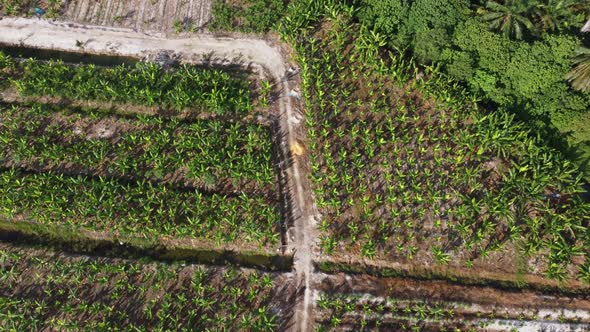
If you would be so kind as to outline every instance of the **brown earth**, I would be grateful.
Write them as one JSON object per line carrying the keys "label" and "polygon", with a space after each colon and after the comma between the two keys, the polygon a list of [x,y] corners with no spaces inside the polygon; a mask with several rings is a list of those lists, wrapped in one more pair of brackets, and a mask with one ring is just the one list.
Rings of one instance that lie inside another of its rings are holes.
{"label": "brown earth", "polygon": [[128,28],[141,32],[148,31],[158,31],[163,32],[167,35],[176,35],[175,22],[182,22],[183,31],[202,32],[211,18],[211,0],[130,0],[126,1],[116,0],[66,0],[62,8],[62,19],[75,21],[88,24]]}
{"label": "brown earth", "polygon": [[[443,328],[456,328],[460,330],[495,331],[508,331],[511,327],[508,323],[527,327],[531,330],[542,329],[560,331],[586,330],[590,325],[590,294],[574,296],[553,296],[529,290],[504,291],[489,287],[462,286],[443,281],[421,281],[397,278],[379,278],[368,276],[351,276],[340,273],[335,275],[318,275],[316,279],[318,289],[328,296],[333,295],[337,296],[348,295],[355,299],[352,310],[346,309],[345,313],[324,308],[318,309],[316,320],[320,325],[329,326],[333,317],[342,319],[336,330],[358,330],[360,320],[366,321],[371,330],[407,330],[403,326],[407,324],[421,327],[422,331],[439,331]],[[451,316],[447,315],[439,320],[417,318],[413,308],[417,304],[427,307],[445,308],[453,312]],[[381,306],[379,313],[366,309]],[[491,327],[481,326],[480,322],[486,321]],[[377,321],[382,325],[375,329]],[[405,317],[399,316],[403,312]]]}

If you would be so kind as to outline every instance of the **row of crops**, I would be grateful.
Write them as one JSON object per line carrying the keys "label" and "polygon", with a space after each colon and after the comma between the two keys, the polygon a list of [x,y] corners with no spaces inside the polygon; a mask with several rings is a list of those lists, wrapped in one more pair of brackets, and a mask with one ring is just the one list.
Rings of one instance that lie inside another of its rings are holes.
{"label": "row of crops", "polygon": [[32,59],[17,61],[0,51],[0,86],[12,85],[24,96],[51,96],[83,100],[93,100],[130,103],[149,106],[154,106],[181,111],[186,109],[222,115],[222,114],[245,115],[254,110],[253,95],[254,83],[247,79],[245,73],[223,71],[219,69],[198,67],[183,65],[175,70],[164,69],[156,64],[139,62],[133,67],[122,65],[111,67],[101,67],[90,64],[73,66],[59,61],[42,62]]}
{"label": "row of crops", "polygon": [[[242,72],[184,65],[177,68],[164,69],[154,64],[139,63],[135,66],[100,67],[89,64],[72,65],[58,61],[20,60],[0,53],[0,87],[21,97],[21,101],[0,103],[0,218],[3,223],[16,221],[10,229],[27,229],[29,223],[78,231],[90,230],[111,238],[156,240],[165,238],[198,244],[235,245],[275,251],[280,242],[281,213],[272,143],[273,132],[267,121],[257,121],[253,105],[269,103],[262,94],[257,101],[254,91],[258,83]],[[61,103],[42,104],[27,101],[26,96],[56,97],[70,100],[114,103],[120,108],[108,110],[78,106],[65,106]],[[128,112],[126,105],[152,106],[177,112],[150,115]],[[198,114],[224,115],[201,120]],[[269,94],[268,84],[261,84],[264,93]]]}
{"label": "row of crops", "polygon": [[0,219],[20,223],[33,222],[51,226],[69,226],[73,230],[87,229],[131,239],[136,238],[157,239],[161,237],[186,238],[203,238],[221,244],[237,242],[253,243],[260,247],[270,247],[278,244],[280,239],[278,227],[280,220],[276,207],[265,202],[264,198],[247,196],[245,193],[235,197],[217,194],[204,194],[196,190],[172,190],[162,186],[156,186],[143,180],[124,182],[109,178],[82,176],[71,176],[53,172],[35,173],[12,168],[0,172]]}
{"label": "row of crops", "polygon": [[272,154],[270,129],[257,124],[211,120],[182,121],[177,118],[167,119],[160,117],[118,117],[95,111],[87,111],[44,105],[34,104],[30,106],[20,105],[0,105],[0,141],[2,145],[0,160],[6,165],[17,165],[31,169],[54,170],[67,168],[72,172],[103,175],[118,178],[149,179],[155,182],[172,182],[181,187],[192,187],[219,190],[234,193],[240,191],[274,194],[273,184],[275,176],[271,160]]}
{"label": "row of crops", "polygon": [[177,330],[183,326],[184,330],[273,331],[283,328],[291,311],[288,304],[294,292],[284,275],[265,273],[244,269],[186,265],[181,262],[172,265],[155,262],[73,256],[37,248],[13,246],[0,243],[0,329],[7,331],[63,330],[102,330],[154,331]]}
{"label": "row of crops", "polygon": [[[322,218],[320,223],[322,251],[327,255],[348,252],[361,257],[429,266],[437,264],[465,268],[541,274],[552,279],[563,280],[571,278],[590,282],[590,204],[581,198],[582,185],[578,170],[556,151],[542,145],[508,114],[484,111],[430,67],[421,73],[411,62],[381,51],[385,38],[353,22],[353,8],[327,1],[295,1],[281,29],[284,38],[295,45],[300,65],[309,141],[312,185]],[[310,28],[321,19],[325,21],[319,28]]]}
{"label": "row of crops", "polygon": [[552,317],[543,317],[543,313],[533,311],[522,308],[517,309],[497,306],[485,307],[464,303],[390,297],[376,297],[366,294],[333,294],[323,293],[318,300],[318,311],[316,319],[319,331],[470,331],[511,330],[527,325],[541,327],[544,321],[548,322],[547,329],[551,330],[550,325],[558,329],[583,328],[587,326],[583,314],[577,317],[561,314],[556,319]]}

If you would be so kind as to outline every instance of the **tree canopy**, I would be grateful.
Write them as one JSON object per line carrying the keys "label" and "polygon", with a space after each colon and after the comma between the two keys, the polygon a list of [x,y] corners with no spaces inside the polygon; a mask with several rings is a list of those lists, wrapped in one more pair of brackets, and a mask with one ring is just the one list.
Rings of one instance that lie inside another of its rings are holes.
{"label": "tree canopy", "polygon": [[537,134],[546,137],[550,143],[569,151],[582,147],[578,152],[590,157],[590,135],[587,124],[582,126],[576,121],[588,118],[590,107],[590,33],[585,34],[581,31],[588,17],[589,0],[493,0],[485,1],[441,0],[362,0],[363,7],[358,13],[359,21],[371,29],[386,36],[389,47],[394,49],[424,65],[436,63],[452,78],[464,83],[474,93],[483,97],[485,103],[511,111],[530,124]]}

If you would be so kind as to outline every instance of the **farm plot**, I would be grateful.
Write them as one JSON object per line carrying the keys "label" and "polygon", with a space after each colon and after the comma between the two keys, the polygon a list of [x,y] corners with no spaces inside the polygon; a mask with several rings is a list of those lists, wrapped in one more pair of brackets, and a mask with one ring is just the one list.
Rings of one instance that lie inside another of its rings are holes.
{"label": "farm plot", "polygon": [[194,33],[203,31],[206,27],[211,18],[211,0],[205,0],[111,0],[48,0],[44,1],[22,0],[1,0],[0,5],[0,14],[11,16],[30,16],[34,14],[33,8],[37,6],[44,9],[47,17],[69,20],[87,24],[131,28],[141,32],[156,31],[172,34],[184,32]]}
{"label": "farm plot", "polygon": [[[360,260],[430,268],[440,266],[484,272],[498,272],[513,276],[533,275],[560,280],[570,279],[590,281],[589,239],[590,205],[578,195],[582,190],[578,170],[556,151],[538,144],[536,139],[528,135],[525,126],[504,113],[479,111],[474,104],[431,68],[420,74],[412,63],[379,51],[385,38],[353,23],[350,10],[342,5],[310,6],[321,2],[302,2],[291,6],[292,17],[303,17],[288,21],[283,27],[283,37],[297,43],[308,130],[311,180],[322,219],[319,224],[323,252],[338,261]],[[307,20],[324,21],[310,28]]]}
{"label": "farm plot", "polygon": [[[44,62],[31,59],[19,62],[0,52],[0,87],[15,88],[23,96],[48,96],[82,100],[91,100],[126,103],[131,103],[148,106],[157,106],[163,109],[177,112],[190,111],[196,114],[205,110],[210,114],[244,116],[252,112],[254,108],[252,90],[256,87],[246,73],[231,72],[208,68],[201,68],[185,65],[173,71],[163,69],[156,64],[144,63],[137,63],[134,68],[122,65],[114,67],[100,67],[92,65],[84,65],[72,66],[59,61]],[[264,93],[270,92],[265,88]]]}
{"label": "farm plot", "polygon": [[587,329],[590,325],[587,318],[587,312],[579,312],[579,316],[576,315],[577,311],[557,310],[552,314],[545,314],[545,317],[540,316],[541,311],[522,308],[508,308],[500,305],[490,308],[484,308],[472,303],[460,303],[414,299],[407,299],[391,297],[374,297],[367,294],[331,295],[322,294],[318,301],[318,310],[316,320],[318,326],[317,331],[357,331],[362,330],[375,331],[511,331],[518,328],[529,328],[545,330],[574,331]]}
{"label": "farm plot", "polygon": [[29,106],[12,104],[0,106],[0,140],[3,144],[0,159],[6,167],[16,166],[30,170],[43,171],[51,170],[72,173],[99,175],[131,180],[147,179],[153,182],[170,184],[180,188],[213,190],[232,195],[242,192],[258,195],[266,195],[267,200],[274,201],[277,196],[274,186],[275,176],[271,160],[272,152],[269,128],[256,124],[210,120],[182,121],[176,118],[166,119],[159,117],[124,117],[108,115],[99,111],[87,111],[36,104]]}
{"label": "farm plot", "polygon": [[[123,67],[105,68],[88,65],[71,66],[63,63],[29,60],[19,63],[4,55],[2,62],[4,86],[15,86],[21,95],[56,96],[79,100],[115,101],[161,107],[175,111],[150,116],[125,112],[31,103],[0,104],[0,192],[1,218],[26,228],[29,222],[50,226],[67,226],[75,230],[94,231],[109,237],[153,239],[170,238],[198,243],[233,244],[238,247],[263,248],[274,252],[280,241],[281,214],[276,172],[273,161],[272,132],[267,120],[262,123],[254,118],[253,96],[250,89],[255,83],[216,69],[202,69],[185,66],[175,71],[164,70],[154,65],[140,64],[133,68]],[[222,115],[220,119],[197,119],[194,115],[204,113]]]}
{"label": "farm plot", "polygon": [[142,331],[151,330],[190,330],[267,331],[284,330],[291,311],[290,307],[295,293],[290,274],[266,273],[249,269],[209,267],[179,263],[170,265],[146,260],[138,261],[67,255],[40,248],[21,247],[0,243],[0,329],[17,331],[45,329],[56,330],[112,330],[117,329]]}
{"label": "farm plot", "polygon": [[396,278],[378,278],[365,275],[338,275],[318,275],[316,288],[321,291],[318,299],[316,318],[318,330],[327,331],[379,331],[509,331],[515,328],[554,331],[570,331],[587,330],[590,326],[590,301],[585,297],[577,295],[568,296],[564,295],[558,296],[523,290],[498,290],[492,287],[482,286],[466,286],[444,281],[424,281]]}
{"label": "farm plot", "polygon": [[140,31],[159,31],[171,34],[183,32],[201,32],[208,24],[211,14],[211,0],[135,0],[131,1],[111,0],[90,1],[86,0],[70,0],[65,3],[62,9],[62,18],[83,23],[130,28]]}

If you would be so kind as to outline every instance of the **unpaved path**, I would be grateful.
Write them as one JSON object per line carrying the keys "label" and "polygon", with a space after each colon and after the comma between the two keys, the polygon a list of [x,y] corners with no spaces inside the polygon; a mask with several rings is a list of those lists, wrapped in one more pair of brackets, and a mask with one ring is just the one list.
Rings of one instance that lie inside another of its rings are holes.
{"label": "unpaved path", "polygon": [[305,152],[299,137],[303,132],[301,116],[292,104],[296,98],[288,96],[293,83],[289,78],[287,65],[279,48],[271,46],[268,42],[256,39],[217,38],[209,35],[197,35],[190,38],[178,39],[169,39],[161,33],[138,32],[130,29],[87,25],[70,22],[49,21],[23,18],[5,18],[0,20],[0,43],[19,46],[98,54],[148,58],[164,51],[170,51],[181,57],[182,62],[193,63],[212,61],[219,64],[239,63],[257,71],[262,75],[270,75],[276,83],[279,94],[278,103],[281,116],[281,131],[287,135],[282,148],[290,152],[293,157],[292,163],[285,163],[292,206],[293,226],[287,233],[292,238],[287,249],[294,253],[294,268],[299,289],[291,330],[296,331],[312,331],[313,324],[314,293],[312,289],[313,261],[316,240],[314,222],[315,209],[310,196],[309,184],[301,169]]}
{"label": "unpaved path", "polygon": [[[163,33],[137,32],[124,28],[85,25],[71,22],[50,21],[26,18],[2,18],[0,22],[0,43],[45,49],[52,49],[73,52],[84,52],[96,54],[114,55],[134,57],[145,57],[157,54],[163,51],[171,51],[180,55],[185,62],[201,62],[207,54],[213,54],[213,59],[222,64],[240,62],[254,66],[258,69],[264,68],[275,78],[282,82],[286,71],[286,67],[281,54],[278,49],[271,46],[265,41],[257,39],[216,38],[210,35],[197,35],[191,38],[177,39],[167,39]],[[285,106],[284,102],[280,105]]]}

